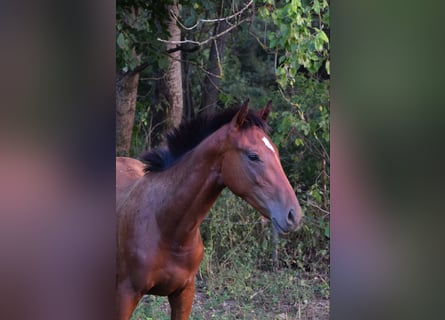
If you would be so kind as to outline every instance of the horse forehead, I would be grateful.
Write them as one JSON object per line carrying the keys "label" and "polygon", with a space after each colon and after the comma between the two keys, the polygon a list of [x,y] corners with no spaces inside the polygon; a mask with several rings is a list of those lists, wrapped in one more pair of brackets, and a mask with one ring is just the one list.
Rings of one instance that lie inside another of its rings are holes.
{"label": "horse forehead", "polygon": [[241,144],[245,147],[252,146],[261,145],[265,147],[265,150],[271,151],[274,155],[276,152],[273,144],[271,140],[264,131],[256,128],[252,130],[248,130],[240,139]]}
{"label": "horse forehead", "polygon": [[272,144],[268,138],[264,135],[261,140],[262,140],[262,141],[268,149],[270,149],[274,154],[275,152],[275,150]]}
{"label": "horse forehead", "polygon": [[265,133],[261,130],[257,128],[250,128],[242,132],[242,133],[238,138],[238,142],[245,147],[249,146],[249,145],[253,146],[258,144],[260,143],[262,144],[261,140],[265,135]]}

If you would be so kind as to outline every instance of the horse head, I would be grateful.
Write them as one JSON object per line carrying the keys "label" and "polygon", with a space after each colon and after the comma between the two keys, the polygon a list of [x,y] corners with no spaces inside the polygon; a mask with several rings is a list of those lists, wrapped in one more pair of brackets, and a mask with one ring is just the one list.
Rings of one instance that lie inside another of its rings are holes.
{"label": "horse head", "polygon": [[[233,118],[230,123],[224,147],[224,154],[221,166],[222,178],[224,183],[231,191],[245,200],[265,217],[271,220],[276,230],[283,234],[295,230],[300,226],[302,219],[302,211],[294,191],[287,178],[281,165],[278,149],[261,126],[247,124],[249,111],[249,99],[243,105],[240,110]],[[256,115],[266,123],[271,109],[271,101]]]}

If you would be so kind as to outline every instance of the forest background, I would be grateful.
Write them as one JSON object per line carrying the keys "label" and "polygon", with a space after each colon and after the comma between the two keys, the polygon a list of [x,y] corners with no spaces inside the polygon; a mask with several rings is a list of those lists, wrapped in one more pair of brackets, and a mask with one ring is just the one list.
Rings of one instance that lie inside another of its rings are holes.
{"label": "forest background", "polygon": [[[162,1],[118,0],[116,10],[116,155],[137,157],[142,153],[159,145],[165,132],[180,123],[203,113],[217,111],[240,103],[248,97],[257,110],[270,100],[274,103],[270,119],[271,136],[280,151],[282,165],[298,197],[307,221],[300,231],[280,239],[274,248],[271,226],[263,224],[258,213],[229,192],[224,192],[200,227],[205,247],[205,255],[197,279],[197,292],[191,318],[199,319],[213,317],[232,319],[239,317],[245,319],[321,319],[329,317],[330,170],[329,99],[330,66],[329,47],[329,0],[245,1]],[[141,302],[134,319],[168,318],[167,302],[161,298],[149,297]],[[278,253],[278,263],[273,266],[272,253],[276,249]]]}

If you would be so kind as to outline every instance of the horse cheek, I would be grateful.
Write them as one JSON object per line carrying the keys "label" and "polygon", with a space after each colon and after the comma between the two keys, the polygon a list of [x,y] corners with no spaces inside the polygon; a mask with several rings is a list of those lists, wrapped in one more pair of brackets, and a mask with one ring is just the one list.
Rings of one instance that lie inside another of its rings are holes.
{"label": "horse cheek", "polygon": [[224,184],[227,187],[234,193],[239,196],[243,196],[247,192],[246,183],[246,179],[245,174],[241,168],[236,161],[232,161],[232,158],[226,158],[222,165],[222,173]]}

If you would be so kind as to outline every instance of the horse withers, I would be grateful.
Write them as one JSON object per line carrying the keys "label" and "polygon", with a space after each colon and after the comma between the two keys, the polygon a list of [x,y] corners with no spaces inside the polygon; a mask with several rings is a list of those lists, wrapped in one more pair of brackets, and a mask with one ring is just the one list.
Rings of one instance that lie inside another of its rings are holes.
{"label": "horse withers", "polygon": [[116,171],[118,232],[117,275],[117,319],[129,319],[139,300],[145,294],[167,296],[171,307],[171,319],[180,320],[188,319],[194,296],[196,274],[203,256],[203,246],[199,226],[222,191],[226,187],[249,203],[266,218],[271,220],[275,230],[281,233],[297,230],[302,220],[301,209],[294,191],[285,175],[280,162],[278,150],[267,134],[267,120],[271,107],[270,101],[258,114],[248,109],[248,99],[241,108],[227,110],[210,117],[203,116],[182,125],[167,135],[165,146],[149,152],[142,157],[145,164],[136,160],[127,158],[117,158]]}

